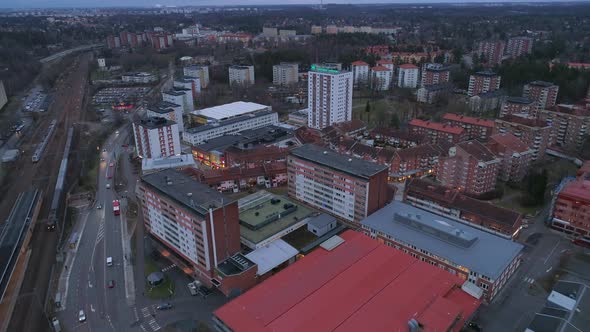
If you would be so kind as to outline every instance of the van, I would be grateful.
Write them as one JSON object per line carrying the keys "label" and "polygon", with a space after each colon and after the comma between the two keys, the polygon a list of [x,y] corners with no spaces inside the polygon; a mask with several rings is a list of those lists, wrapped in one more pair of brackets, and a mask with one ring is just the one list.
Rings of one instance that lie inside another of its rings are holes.
{"label": "van", "polygon": [[112,266],[113,264],[113,258],[111,257],[107,257],[107,258],[106,262],[107,266]]}

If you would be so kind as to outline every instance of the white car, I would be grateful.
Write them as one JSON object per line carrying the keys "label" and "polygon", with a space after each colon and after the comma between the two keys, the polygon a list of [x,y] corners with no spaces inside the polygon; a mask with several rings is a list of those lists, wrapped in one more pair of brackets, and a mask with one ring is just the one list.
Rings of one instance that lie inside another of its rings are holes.
{"label": "white car", "polygon": [[86,321],[86,317],[84,311],[85,310],[80,310],[79,313],[78,318],[79,322],[83,322]]}

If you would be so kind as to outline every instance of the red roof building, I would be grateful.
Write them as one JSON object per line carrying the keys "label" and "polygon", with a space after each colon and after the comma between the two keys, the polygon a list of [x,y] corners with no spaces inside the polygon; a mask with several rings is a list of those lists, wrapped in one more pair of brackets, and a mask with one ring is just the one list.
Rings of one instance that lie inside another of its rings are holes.
{"label": "red roof building", "polygon": [[432,174],[436,174],[439,163],[439,158],[448,154],[448,144],[437,145],[435,144],[425,144],[396,151],[389,164],[390,168],[389,172],[390,178],[395,181],[404,181],[407,179]]}
{"label": "red roof building", "polygon": [[356,66],[369,66],[369,64],[363,61],[357,60],[359,61],[355,61],[351,63],[351,65]]}
{"label": "red roof building", "polygon": [[493,120],[489,120],[475,117],[464,116],[451,113],[446,113],[443,117],[443,121],[447,124],[454,126],[462,127],[466,130],[467,134],[467,138],[470,140],[475,139],[482,141],[486,141],[493,132],[494,126],[495,124]]}
{"label": "red roof building", "polygon": [[522,180],[528,171],[532,161],[533,151],[528,145],[510,133],[492,135],[488,143],[488,147],[501,161],[500,169],[498,173],[499,180],[506,181],[518,182]]}
{"label": "red roof building", "polygon": [[409,122],[409,130],[414,133],[426,136],[428,141],[433,144],[442,143],[440,142],[456,143],[464,141],[468,139],[467,132],[462,127],[427,121],[418,119],[414,119]]}
{"label": "red roof building", "polygon": [[533,161],[537,160],[541,160],[545,157],[545,152],[550,141],[551,131],[551,127],[544,121],[516,116],[512,115],[508,115],[502,119],[496,119],[495,121],[496,125],[494,129],[494,133],[511,133],[533,149]]}
{"label": "red roof building", "polygon": [[408,324],[414,323],[425,331],[459,331],[481,303],[461,288],[465,281],[459,277],[387,246],[362,234],[350,230],[329,241],[338,240],[335,247],[325,245],[214,312],[213,320],[218,330],[227,331],[341,331],[408,331]]}

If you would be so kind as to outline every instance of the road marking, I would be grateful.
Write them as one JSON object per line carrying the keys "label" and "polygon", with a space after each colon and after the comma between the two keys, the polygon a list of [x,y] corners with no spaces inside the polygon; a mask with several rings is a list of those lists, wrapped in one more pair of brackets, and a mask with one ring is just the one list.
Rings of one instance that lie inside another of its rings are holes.
{"label": "road marking", "polygon": [[155,319],[151,319],[148,323],[154,332],[155,331],[156,331],[160,329],[161,328],[159,324],[157,323]]}
{"label": "road marking", "polygon": [[89,279],[88,284],[89,288],[93,288],[93,285]]}
{"label": "road marking", "polygon": [[545,271],[547,272],[545,273],[549,273],[552,269],[552,267],[551,267]]}
{"label": "road marking", "polygon": [[138,312],[137,311],[137,307],[133,307],[134,314],[136,321],[139,320]]}
{"label": "road marking", "polygon": [[142,308],[141,310],[143,317],[147,317],[151,315],[150,314],[149,307],[144,307],[146,308]]}
{"label": "road marking", "polygon": [[174,268],[175,266],[176,268],[176,264],[172,264],[172,265],[166,267],[161,270],[162,272],[166,272]]}
{"label": "road marking", "polygon": [[535,279],[527,277],[524,277],[523,280],[528,283],[531,284],[533,284],[535,281]]}
{"label": "road marking", "polygon": [[140,327],[144,332],[147,332],[146,328],[142,325],[144,324],[141,324]]}
{"label": "road marking", "polygon": [[552,255],[553,253],[560,243],[560,240],[558,240],[556,244],[552,249],[548,256],[546,258],[544,262],[544,264],[546,264],[548,260]]}
{"label": "road marking", "polygon": [[95,310],[92,304],[90,304],[90,306],[91,312],[95,312]]}

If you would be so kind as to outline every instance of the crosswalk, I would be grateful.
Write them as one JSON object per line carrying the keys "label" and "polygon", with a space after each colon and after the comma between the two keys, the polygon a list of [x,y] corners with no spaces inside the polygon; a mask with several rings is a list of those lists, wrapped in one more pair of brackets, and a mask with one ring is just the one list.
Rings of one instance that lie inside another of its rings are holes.
{"label": "crosswalk", "polygon": [[139,326],[143,332],[153,332],[157,331],[161,329],[161,327],[153,315],[156,311],[156,305],[150,305],[152,306],[147,306],[140,309],[138,314],[137,307],[134,307],[134,313],[137,321],[141,319],[144,320]]}
{"label": "crosswalk", "polygon": [[152,330],[155,331],[159,330],[161,328],[160,326],[155,319],[152,318],[148,323]]}
{"label": "crosswalk", "polygon": [[162,272],[166,272],[174,268],[175,266],[176,268],[176,264],[172,264],[172,265],[166,267],[161,270]]}
{"label": "crosswalk", "polygon": [[533,284],[535,281],[535,279],[528,277],[524,277],[523,279],[526,283]]}
{"label": "crosswalk", "polygon": [[100,224],[99,222],[99,227],[97,236],[96,241],[97,245],[104,237],[105,231],[105,227],[104,219],[101,219]]}

